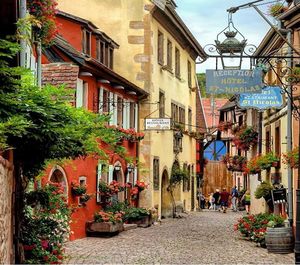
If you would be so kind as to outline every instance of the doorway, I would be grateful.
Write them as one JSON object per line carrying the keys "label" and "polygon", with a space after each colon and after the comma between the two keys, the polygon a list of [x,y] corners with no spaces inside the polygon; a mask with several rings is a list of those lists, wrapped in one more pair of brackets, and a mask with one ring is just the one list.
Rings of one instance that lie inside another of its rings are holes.
{"label": "doorway", "polygon": [[164,170],[162,176],[161,195],[161,217],[163,218],[172,217],[172,202],[170,193],[168,190],[169,182],[169,178],[167,170]]}

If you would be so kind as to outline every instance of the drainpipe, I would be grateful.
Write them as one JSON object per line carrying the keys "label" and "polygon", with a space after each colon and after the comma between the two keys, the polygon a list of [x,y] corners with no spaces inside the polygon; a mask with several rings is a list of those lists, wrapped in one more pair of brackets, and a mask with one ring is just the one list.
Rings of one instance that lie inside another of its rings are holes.
{"label": "drainpipe", "polygon": [[[21,49],[20,54],[20,65],[21,67],[25,67],[26,59],[26,41],[25,39],[21,39],[20,42]],[[19,17],[20,19],[24,19],[26,16],[27,5],[26,0],[20,0],[20,4]],[[25,35],[26,33],[23,29],[21,32],[21,35]]]}
{"label": "drainpipe", "polygon": [[[287,106],[287,152],[293,151],[292,150],[292,99],[293,95],[292,94],[292,87],[290,83],[289,84],[287,90],[288,91]],[[288,187],[288,219],[291,226],[292,226],[293,222],[293,172],[291,167],[287,167]],[[287,65],[288,69],[291,69],[292,65],[291,57],[292,55],[292,50],[290,46],[288,46],[288,52]],[[291,42],[291,30],[288,30],[287,35],[287,40],[290,44]]]}
{"label": "drainpipe", "polygon": [[37,85],[40,89],[41,88],[42,82],[42,66],[41,61],[42,53],[41,42],[39,39],[37,42]]}

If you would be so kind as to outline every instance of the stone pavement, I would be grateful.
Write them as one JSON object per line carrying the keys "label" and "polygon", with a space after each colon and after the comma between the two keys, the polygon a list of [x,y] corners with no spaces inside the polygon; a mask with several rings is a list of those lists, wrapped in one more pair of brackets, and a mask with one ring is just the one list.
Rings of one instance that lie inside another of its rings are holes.
{"label": "stone pavement", "polygon": [[205,210],[201,212],[195,212],[189,213],[186,217],[179,219],[169,219],[163,220],[161,224],[147,228],[138,228],[133,230],[125,231],[114,237],[110,238],[85,238],[67,243],[67,253],[70,257],[67,263],[78,264],[86,264],[90,263],[95,264],[152,264],[156,263],[171,264],[294,264],[294,254],[276,254],[268,253],[266,249],[257,247],[255,243],[240,238],[239,233],[233,231],[233,225],[236,221],[243,213],[237,213],[229,211],[226,214]]}

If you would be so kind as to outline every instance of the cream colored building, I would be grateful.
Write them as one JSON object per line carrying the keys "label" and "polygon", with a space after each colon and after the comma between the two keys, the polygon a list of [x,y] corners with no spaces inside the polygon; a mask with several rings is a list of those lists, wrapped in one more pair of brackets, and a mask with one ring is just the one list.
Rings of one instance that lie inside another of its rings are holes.
{"label": "cream colored building", "polygon": [[[148,99],[139,102],[139,129],[147,134],[139,146],[140,162],[142,166],[139,172],[139,179],[149,183],[149,188],[141,193],[140,206],[149,207],[158,206],[159,214],[165,217],[170,216],[172,211],[172,205],[167,187],[173,165],[179,163],[181,168],[186,167],[190,173],[189,181],[178,187],[175,193],[176,204],[186,210],[194,210],[196,203],[196,181],[195,177],[196,163],[196,140],[191,135],[190,131],[195,131],[196,102],[195,61],[197,57],[204,57],[204,51],[175,11],[176,5],[173,0],[167,2],[166,6],[158,7],[153,2],[165,2],[163,1],[137,0],[59,0],[59,9],[63,11],[83,18],[93,22],[100,30],[105,32],[121,46],[114,53],[114,70],[149,93]],[[183,127],[183,135],[182,139],[174,137],[179,134],[173,130],[163,131],[144,131],[144,120],[146,118],[171,118]]]}

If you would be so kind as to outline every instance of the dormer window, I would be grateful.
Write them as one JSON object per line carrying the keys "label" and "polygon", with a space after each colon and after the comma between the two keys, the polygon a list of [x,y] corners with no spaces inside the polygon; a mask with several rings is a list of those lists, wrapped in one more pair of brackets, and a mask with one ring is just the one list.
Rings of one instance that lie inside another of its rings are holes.
{"label": "dormer window", "polygon": [[108,48],[108,62],[107,66],[111,69],[113,69],[113,50],[114,52],[113,48],[109,47],[111,48]]}
{"label": "dormer window", "polygon": [[87,55],[90,56],[91,54],[91,32],[84,28],[82,31],[82,52]]}
{"label": "dormer window", "polygon": [[97,55],[97,60],[100,62],[104,64],[105,62],[105,42],[99,39],[97,41],[97,53],[96,57]]}

